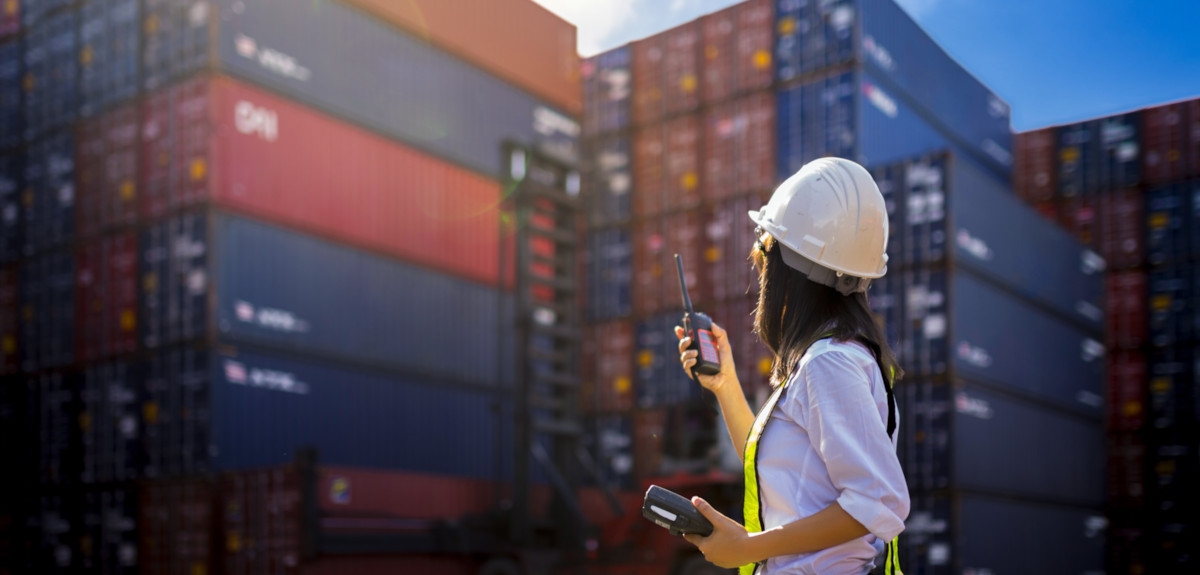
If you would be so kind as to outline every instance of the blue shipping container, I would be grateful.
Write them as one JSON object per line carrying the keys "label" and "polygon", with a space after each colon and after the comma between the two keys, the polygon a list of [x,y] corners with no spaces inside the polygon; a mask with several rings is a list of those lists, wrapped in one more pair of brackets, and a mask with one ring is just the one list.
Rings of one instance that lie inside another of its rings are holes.
{"label": "blue shipping container", "polygon": [[20,41],[12,41],[0,45],[0,150],[19,144],[23,133],[21,125],[22,113],[21,99],[22,95],[22,64],[23,60]]}
{"label": "blue shipping container", "polygon": [[20,313],[19,341],[21,370],[29,372],[68,365],[74,361],[74,311],[75,259],[71,253],[51,253],[24,261],[19,269]]}
{"label": "blue shipping container", "polygon": [[35,28],[30,29],[22,41],[23,49],[22,57],[24,69],[22,84],[23,92],[23,136],[26,141],[30,141],[51,130],[68,125],[76,119],[78,111],[79,29],[78,12],[66,11],[47,18],[44,23]]}
{"label": "blue shipping container", "polygon": [[19,258],[24,240],[24,228],[21,208],[23,157],[19,151],[5,155],[0,155],[0,263],[12,262]]}
{"label": "blue shipping container", "polygon": [[259,467],[293,462],[298,447],[313,446],[324,464],[394,469],[498,479],[498,475],[511,473],[511,405],[497,392],[450,387],[436,380],[411,377],[390,377],[295,357],[239,351],[231,354],[212,353],[210,372],[211,455],[214,467],[221,470]]}
{"label": "blue shipping container", "polygon": [[208,237],[207,216],[201,212],[170,218],[146,227],[141,233],[140,246],[140,341],[145,348],[151,349],[203,337],[207,333],[209,313]]}
{"label": "blue shipping container", "polygon": [[1091,417],[1100,417],[1103,412],[1103,377],[1105,347],[1079,328],[1047,314],[1028,303],[968,272],[958,270],[922,269],[905,272],[905,326],[902,365],[911,375],[949,375],[983,383]]}
{"label": "blue shipping container", "polygon": [[1103,427],[1096,421],[1070,416],[962,381],[950,385],[917,379],[901,382],[897,388],[902,416],[900,452],[910,491],[925,492],[949,489],[1014,496],[1081,505],[1103,505],[1104,498],[1105,437]]}
{"label": "blue shipping container", "polygon": [[64,8],[73,4],[73,0],[18,0],[20,5],[19,8],[22,28],[27,30],[33,26],[38,25],[46,19],[47,14]]}
{"label": "blue shipping container", "polygon": [[91,364],[82,371],[80,385],[80,421],[82,462],[80,479],[85,483],[102,483],[128,481],[140,478],[143,466],[142,455],[140,384],[140,373],[137,364],[121,361]]}
{"label": "blue shipping container", "polygon": [[679,362],[678,342],[673,330],[682,320],[682,314],[674,312],[651,317],[637,323],[635,330],[635,388],[638,406],[644,408],[666,406],[694,401],[701,397],[701,386],[687,377]]}
{"label": "blue shipping container", "polygon": [[853,0],[835,0],[823,2],[814,2],[802,0],[775,0],[776,26],[776,77],[781,82],[787,82],[803,74],[823,69],[833,65],[850,61],[855,56],[856,4]]}
{"label": "blue shipping container", "polygon": [[900,235],[901,257],[888,263],[897,266],[910,266],[948,263],[966,268],[1022,297],[1045,307],[1096,334],[1102,333],[1105,328],[1103,311],[1105,261],[1057,226],[1047,221],[1011,194],[990,176],[956,156],[939,155],[903,163],[904,187],[899,204]]}
{"label": "blue shipping container", "polygon": [[184,347],[155,351],[142,364],[142,384],[139,394],[143,461],[142,476],[149,479],[201,475],[212,471],[209,452],[210,430],[209,391],[210,356],[206,350]]}
{"label": "blue shipping container", "polygon": [[617,318],[629,315],[632,311],[631,287],[632,281],[632,251],[631,236],[628,229],[614,228],[589,233],[587,248],[588,252],[587,286],[588,318],[594,321]]}
{"label": "blue shipping container", "polygon": [[1096,149],[1099,154],[1097,192],[1113,191],[1136,186],[1140,183],[1141,164],[1142,160],[1140,149],[1142,118],[1138,111],[1104,118],[1096,121],[1098,142]]}
{"label": "blue shipping container", "polygon": [[628,137],[623,134],[599,138],[585,145],[586,187],[586,209],[589,225],[596,227],[625,222],[631,217],[631,188],[632,184],[631,161]]}
{"label": "blue shipping container", "polygon": [[1150,271],[1147,289],[1148,305],[1148,330],[1150,341],[1155,347],[1165,347],[1179,345],[1189,342],[1193,335],[1194,290],[1193,277],[1195,270],[1192,266],[1173,266]]}
{"label": "blue shipping container", "polygon": [[132,97],[137,93],[138,85],[139,41],[140,35],[139,0],[89,0],[80,7],[80,65],[79,84],[80,94],[80,115],[91,116],[109,107]]}
{"label": "blue shipping container", "polygon": [[1058,163],[1058,193],[1064,197],[1076,197],[1095,190],[1099,182],[1099,145],[1098,122],[1091,121],[1059,127],[1057,131],[1058,145],[1056,150]]}
{"label": "blue shipping container", "polygon": [[81,565],[86,572],[103,573],[107,575],[138,574],[138,543],[139,493],[136,486],[127,484],[122,486],[91,489],[84,492],[82,512],[82,531],[86,537],[80,544]]}
{"label": "blue shipping container", "polygon": [[1189,186],[1182,184],[1176,184],[1151,189],[1146,192],[1145,216],[1146,220],[1146,260],[1152,267],[1189,260],[1189,248],[1189,220],[1192,212],[1189,206]]}
{"label": "blue shipping container", "polygon": [[900,540],[900,561],[906,572],[928,575],[953,575],[961,573],[1078,573],[1104,573],[1106,520],[1103,511],[1094,508],[1052,505],[964,493],[949,495],[925,495],[914,497],[904,533]]}
{"label": "blue shipping container", "polygon": [[585,103],[584,124],[584,133],[588,135],[604,134],[621,130],[628,126],[630,118],[630,101],[632,90],[631,56],[629,46],[625,45],[585,60],[583,64],[583,86]]}
{"label": "blue shipping container", "polygon": [[39,485],[73,484],[78,482],[80,475],[80,438],[78,425],[80,412],[78,375],[59,372],[49,372],[28,379],[27,384],[29,392],[33,433],[36,438],[37,452],[36,466]]}
{"label": "blue shipping container", "polygon": [[1149,383],[1148,387],[1149,407],[1147,411],[1149,427],[1158,432],[1187,430],[1194,431],[1198,421],[1197,387],[1195,383],[1195,369],[1191,346],[1168,348],[1156,351],[1151,354],[1148,369]]}
{"label": "blue shipping container", "polygon": [[75,236],[75,154],[73,134],[69,131],[60,131],[52,134],[28,147],[25,153],[21,214],[24,225],[22,253],[28,256],[72,243]]}
{"label": "blue shipping container", "polygon": [[473,170],[499,176],[506,161],[501,146],[507,139],[537,147],[561,157],[577,158],[576,142],[580,129],[574,120],[522,91],[378,19],[336,2],[250,2],[223,0],[212,3],[146,3],[146,18],[159,22],[157,32],[145,38],[144,86],[151,90],[205,66],[229,72]]}
{"label": "blue shipping container", "polygon": [[896,271],[890,271],[884,277],[871,281],[868,293],[868,299],[871,309],[882,328],[888,343],[899,359],[905,357],[906,353],[903,347],[905,342],[902,338],[904,328],[903,317],[904,304],[903,299],[903,273]]}

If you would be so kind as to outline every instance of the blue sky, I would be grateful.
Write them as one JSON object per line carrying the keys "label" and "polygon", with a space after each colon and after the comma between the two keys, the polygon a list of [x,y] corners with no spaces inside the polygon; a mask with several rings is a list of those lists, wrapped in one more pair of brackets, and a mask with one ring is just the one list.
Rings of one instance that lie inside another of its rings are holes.
{"label": "blue sky", "polygon": [[[1200,96],[1200,0],[901,0],[897,1],[951,55],[1012,106],[1013,129],[1020,131],[1101,116],[1175,100]],[[536,0],[579,27],[579,50],[585,57],[671,27],[732,4],[734,0]]]}

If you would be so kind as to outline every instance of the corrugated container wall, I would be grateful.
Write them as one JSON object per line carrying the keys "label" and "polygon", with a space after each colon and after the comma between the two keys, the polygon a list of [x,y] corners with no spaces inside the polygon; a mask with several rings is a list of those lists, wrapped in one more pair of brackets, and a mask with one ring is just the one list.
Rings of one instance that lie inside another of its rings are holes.
{"label": "corrugated container wall", "polygon": [[1192,335],[1193,319],[1190,315],[1194,308],[1192,266],[1174,266],[1154,269],[1149,272],[1148,287],[1148,333],[1151,344],[1157,347],[1169,347],[1183,344],[1191,340]]}
{"label": "corrugated container wall", "polygon": [[1106,401],[1108,405],[1107,430],[1110,434],[1116,432],[1137,432],[1143,428],[1147,409],[1147,364],[1145,355],[1139,351],[1126,351],[1122,350],[1112,354],[1109,359],[1107,378],[1107,396]]}
{"label": "corrugated container wall", "polygon": [[114,355],[133,352],[138,350],[139,262],[138,234],[132,231],[125,231],[90,242],[77,250],[75,260],[75,309],[74,316],[75,356],[78,361],[89,362]]}
{"label": "corrugated container wall", "polygon": [[1109,273],[1106,279],[1106,297],[1105,295],[1108,340],[1109,346],[1124,349],[1140,349],[1147,341],[1147,274],[1139,269],[1120,272]]}
{"label": "corrugated container wall", "polygon": [[92,0],[80,6],[79,57],[79,112],[81,116],[90,116],[114,104],[131,98],[138,92],[138,64],[140,56],[139,33],[142,23],[139,17],[140,0]]}
{"label": "corrugated container wall", "polygon": [[72,10],[57,13],[27,32],[22,44],[23,50],[22,56],[24,71],[21,84],[23,91],[23,138],[27,141],[33,140],[54,129],[66,126],[76,119],[79,105],[79,13]]}
{"label": "corrugated container wall", "polygon": [[1013,185],[1019,198],[1032,202],[1041,202],[1051,200],[1055,196],[1057,188],[1056,150],[1055,130],[1050,128],[1014,134],[1015,157]]}
{"label": "corrugated container wall", "polygon": [[716,201],[729,197],[768,190],[775,185],[775,98],[770,93],[762,92],[711,107],[704,114],[704,145],[701,157],[703,194],[706,199]]}
{"label": "corrugated container wall", "polygon": [[75,139],[71,133],[59,131],[29,146],[25,152],[28,159],[24,164],[21,198],[21,212],[24,230],[22,245],[22,255],[29,256],[71,243],[75,238]]}
{"label": "corrugated container wall", "polygon": [[585,142],[584,146],[585,154],[583,168],[584,172],[583,183],[588,224],[594,227],[623,223],[632,216],[633,176],[631,166],[632,154],[629,137],[622,135],[612,135]]}
{"label": "corrugated container wall", "polygon": [[638,125],[646,125],[681,112],[693,111],[699,104],[701,91],[700,66],[701,62],[702,28],[694,21],[633,43],[632,56],[633,84],[633,120]]}
{"label": "corrugated container wall", "polygon": [[582,113],[581,94],[579,90],[580,64],[576,49],[576,27],[536,3],[526,0],[505,0],[500,2],[485,0],[420,0],[398,3],[385,0],[346,0],[350,4],[404,28],[415,36],[436,45],[518,85],[574,115]]}
{"label": "corrugated container wall", "polygon": [[707,257],[715,254],[708,249],[706,233],[707,219],[704,212],[693,210],[644,221],[633,228],[633,310],[635,315],[644,316],[668,310],[678,310],[682,313],[682,302],[678,277],[673,256],[678,253],[682,258],[690,297],[695,303],[713,301],[710,278],[701,272],[713,262]]}
{"label": "corrugated container wall", "polygon": [[21,184],[24,159],[20,152],[0,156],[0,264],[12,262],[18,259],[21,253],[24,233],[22,217],[22,202],[24,190]]}
{"label": "corrugated container wall", "polygon": [[589,412],[606,412],[627,411],[633,407],[634,392],[633,382],[634,331],[631,322],[620,320],[602,323],[589,328],[585,334],[589,342],[584,349],[584,354],[591,352],[591,369],[585,369],[581,408]]}
{"label": "corrugated container wall", "polygon": [[631,48],[627,46],[623,46],[585,60],[582,65],[582,72],[585,108],[584,117],[584,134],[589,135],[608,133],[626,128],[630,123],[630,103],[632,92]]}
{"label": "corrugated container wall", "polygon": [[75,259],[72,253],[51,253],[26,261],[20,272],[20,326],[18,337],[22,371],[33,372],[43,369],[65,366],[74,361],[74,312],[75,306],[74,291]]}
{"label": "corrugated container wall", "polygon": [[1168,184],[1188,178],[1194,175],[1189,164],[1188,104],[1183,102],[1163,105],[1146,109],[1142,114],[1143,169],[1146,183],[1150,185]]}
{"label": "corrugated container wall", "polygon": [[[502,144],[509,139],[536,146],[561,157],[575,158],[579,126],[571,118],[517,88],[367,14],[333,1],[314,6],[288,3],[263,5],[221,0],[214,9],[177,14],[168,6],[148,7],[146,17],[160,22],[157,31],[145,39],[143,68],[145,88],[152,89],[202,68],[231,72],[313,106],[483,174],[500,175],[503,164]],[[256,115],[242,124],[252,130],[265,130],[268,120]],[[378,53],[393,55],[385,59],[377,58]],[[346,66],[348,60],[361,65]]]}
{"label": "corrugated container wall", "polygon": [[594,231],[589,234],[587,246],[587,311],[589,319],[596,320],[611,319],[626,316],[632,311],[633,251],[630,234],[627,229],[617,228]]}
{"label": "corrugated container wall", "polygon": [[22,125],[23,112],[21,103],[23,88],[23,60],[20,41],[11,41],[0,45],[0,149],[8,148],[19,143],[23,134]]}
{"label": "corrugated container wall", "polygon": [[1189,254],[1189,220],[1191,216],[1191,203],[1187,187],[1183,183],[1148,189],[1145,194],[1146,244],[1146,261],[1151,267],[1187,261]]}
{"label": "corrugated container wall", "polygon": [[138,150],[140,120],[137,108],[130,104],[80,123],[76,133],[75,220],[75,229],[79,237],[88,237],[114,227],[124,227],[136,222],[138,214]]}
{"label": "corrugated container wall", "polygon": [[74,4],[69,0],[21,0],[19,9],[21,24],[22,27],[27,30],[37,25],[41,26],[49,14]]}
{"label": "corrugated container wall", "polygon": [[21,3],[17,0],[9,0],[0,5],[0,39],[16,34],[20,31],[21,15]]}
{"label": "corrugated container wall", "polygon": [[1145,198],[1143,193],[1136,189],[1125,189],[1105,194],[1099,198],[1100,233],[1098,247],[1101,255],[1105,260],[1109,269],[1115,270],[1140,268],[1145,261],[1144,224],[1144,212]]}
{"label": "corrugated container wall", "polygon": [[225,77],[208,77],[186,82],[151,95],[142,120],[142,189],[139,195],[142,217],[157,217],[202,201],[213,201],[234,210],[483,282],[498,282],[500,184],[486,177],[464,170],[269,93]]}
{"label": "corrugated container wall", "polygon": [[14,266],[2,266],[0,270],[0,374],[10,374],[18,371],[20,364],[18,349],[18,335],[21,325],[20,284],[18,268]]}

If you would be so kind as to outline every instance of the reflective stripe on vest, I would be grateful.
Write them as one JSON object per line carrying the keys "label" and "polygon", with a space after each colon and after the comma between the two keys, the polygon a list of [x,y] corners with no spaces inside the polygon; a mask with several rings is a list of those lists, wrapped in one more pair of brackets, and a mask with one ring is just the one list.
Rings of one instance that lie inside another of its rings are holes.
{"label": "reflective stripe on vest", "polygon": [[[751,428],[744,451],[743,461],[745,485],[744,504],[743,512],[746,530],[751,534],[763,531],[757,468],[756,470],[758,444],[767,423],[787,385],[786,381],[777,387],[760,410]],[[883,377],[889,405],[889,420],[887,424],[889,437],[895,432],[895,401],[892,391],[892,381],[896,372],[893,367],[890,374],[884,374],[878,353],[876,359]],[[885,567],[885,575],[903,575],[899,565],[898,536],[886,544]],[[754,575],[765,562],[763,562],[744,565],[739,568],[739,575]],[[804,367],[802,362],[797,369]]]}

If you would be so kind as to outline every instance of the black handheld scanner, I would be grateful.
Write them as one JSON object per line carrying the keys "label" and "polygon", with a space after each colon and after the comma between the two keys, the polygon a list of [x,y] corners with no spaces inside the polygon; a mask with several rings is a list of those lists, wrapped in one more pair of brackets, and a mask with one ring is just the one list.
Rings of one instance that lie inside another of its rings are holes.
{"label": "black handheld scanner", "polygon": [[698,350],[697,362],[692,368],[693,375],[714,375],[720,372],[720,365],[719,356],[712,330],[713,321],[707,315],[694,311],[687,288],[681,257],[675,253],[675,257],[685,312],[683,319],[683,327],[687,336],[691,338],[688,350]]}
{"label": "black handheld scanner", "polygon": [[668,530],[672,535],[691,534],[698,534],[706,537],[712,534],[713,526],[693,505],[689,499],[656,485],[651,485],[645,494],[642,512],[643,517]]}

